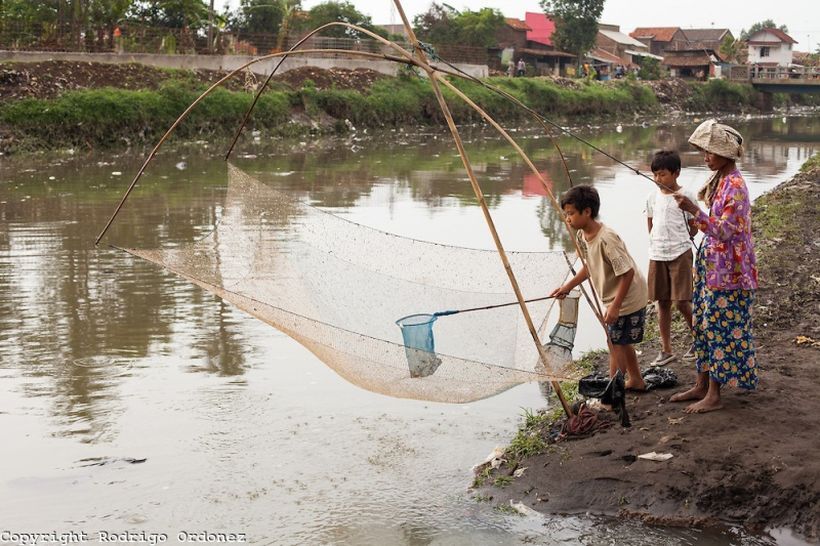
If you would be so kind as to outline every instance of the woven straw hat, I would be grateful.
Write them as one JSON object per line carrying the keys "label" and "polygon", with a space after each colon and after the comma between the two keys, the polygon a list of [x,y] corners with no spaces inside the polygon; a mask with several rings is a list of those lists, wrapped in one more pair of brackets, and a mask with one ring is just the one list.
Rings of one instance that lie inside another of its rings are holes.
{"label": "woven straw hat", "polygon": [[730,159],[735,160],[740,159],[743,153],[743,138],[738,131],[733,128],[723,124],[718,123],[715,119],[709,119],[700,124],[688,139],[689,143],[708,152]]}

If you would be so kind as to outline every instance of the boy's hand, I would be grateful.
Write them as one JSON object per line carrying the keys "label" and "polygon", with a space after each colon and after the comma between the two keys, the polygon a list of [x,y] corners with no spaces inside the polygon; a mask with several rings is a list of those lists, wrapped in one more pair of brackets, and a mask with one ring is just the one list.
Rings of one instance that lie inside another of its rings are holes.
{"label": "boy's hand", "polygon": [[559,299],[564,299],[570,291],[566,289],[563,285],[553,290],[548,296],[553,297]]}
{"label": "boy's hand", "polygon": [[610,305],[607,309],[604,318],[604,322],[609,325],[614,324],[619,319],[620,308],[613,305]]}

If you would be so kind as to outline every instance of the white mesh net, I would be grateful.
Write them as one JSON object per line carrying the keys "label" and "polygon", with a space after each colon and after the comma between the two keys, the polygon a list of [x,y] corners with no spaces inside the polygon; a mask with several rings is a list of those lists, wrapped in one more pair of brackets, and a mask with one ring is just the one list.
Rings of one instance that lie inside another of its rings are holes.
{"label": "white mesh net", "polygon": [[[229,184],[222,216],[216,229],[200,241],[167,249],[122,249],[165,267],[291,336],[344,378],[368,390],[399,397],[448,402],[466,402],[490,396],[523,382],[562,379],[571,376],[566,357],[542,363],[518,305],[443,316],[434,322],[435,354],[407,352],[397,320],[407,315],[488,306],[516,301],[497,251],[448,246],[401,237],[363,226],[316,208],[270,188],[229,163]],[[566,279],[569,269],[562,252],[508,252],[509,262],[526,299],[540,297]],[[527,304],[541,339],[546,341],[547,319],[554,300]]]}

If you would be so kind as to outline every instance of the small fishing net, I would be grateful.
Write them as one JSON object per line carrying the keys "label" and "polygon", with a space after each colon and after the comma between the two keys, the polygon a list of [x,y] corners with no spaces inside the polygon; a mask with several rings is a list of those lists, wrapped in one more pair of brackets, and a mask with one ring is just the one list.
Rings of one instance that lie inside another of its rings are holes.
{"label": "small fishing net", "polygon": [[[344,378],[360,387],[387,395],[434,401],[466,402],[490,396],[523,382],[562,379],[572,376],[565,353],[542,364],[518,305],[481,311],[449,314],[436,312],[494,305],[516,301],[497,251],[469,249],[404,238],[351,222],[268,187],[229,163],[229,183],[221,219],[211,234],[194,243],[162,249],[122,249],[166,268],[291,336]],[[526,299],[542,296],[565,279],[569,270],[564,254],[560,252],[510,252],[508,258]],[[541,339],[546,341],[548,316],[554,300],[531,302],[528,307]]]}

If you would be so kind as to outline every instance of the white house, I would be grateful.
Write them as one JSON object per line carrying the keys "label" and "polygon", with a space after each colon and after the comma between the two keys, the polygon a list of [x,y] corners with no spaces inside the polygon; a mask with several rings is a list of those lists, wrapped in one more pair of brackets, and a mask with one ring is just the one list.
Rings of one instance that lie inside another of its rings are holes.
{"label": "white house", "polygon": [[756,32],[748,37],[748,63],[766,66],[788,66],[792,64],[793,54],[793,45],[798,42],[781,30],[774,28],[767,28]]}

